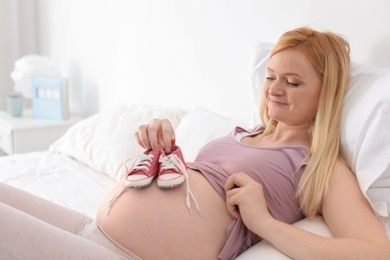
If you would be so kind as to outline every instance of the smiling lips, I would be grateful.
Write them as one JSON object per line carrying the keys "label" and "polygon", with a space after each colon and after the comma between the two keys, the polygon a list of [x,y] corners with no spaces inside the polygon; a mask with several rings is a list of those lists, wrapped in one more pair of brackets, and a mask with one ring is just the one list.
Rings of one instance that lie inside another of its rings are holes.
{"label": "smiling lips", "polygon": [[272,105],[277,106],[283,106],[290,105],[288,103],[280,102],[275,100],[269,99],[269,101]]}

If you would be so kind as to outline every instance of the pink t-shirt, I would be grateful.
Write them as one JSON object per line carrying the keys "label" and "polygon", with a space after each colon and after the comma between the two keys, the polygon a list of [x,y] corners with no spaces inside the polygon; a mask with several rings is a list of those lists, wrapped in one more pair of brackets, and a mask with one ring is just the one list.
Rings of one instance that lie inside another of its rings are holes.
{"label": "pink t-shirt", "polygon": [[[268,208],[273,217],[281,221],[288,223],[293,223],[305,217],[300,210],[298,201],[295,195],[299,179],[300,168],[306,164],[306,160],[309,150],[307,147],[298,145],[277,147],[256,147],[243,144],[234,137],[238,133],[247,131],[237,126],[229,135],[217,139],[210,142],[201,148],[194,162],[187,163],[188,167],[194,169],[199,170],[208,180],[224,201],[225,201],[224,183],[231,174],[239,172],[244,172],[258,182],[262,184]],[[226,241],[224,247],[219,255],[219,259],[233,259],[254,244],[262,239],[246,228],[241,219],[234,219],[226,231]],[[254,136],[262,133],[264,129],[258,125],[249,135]]]}

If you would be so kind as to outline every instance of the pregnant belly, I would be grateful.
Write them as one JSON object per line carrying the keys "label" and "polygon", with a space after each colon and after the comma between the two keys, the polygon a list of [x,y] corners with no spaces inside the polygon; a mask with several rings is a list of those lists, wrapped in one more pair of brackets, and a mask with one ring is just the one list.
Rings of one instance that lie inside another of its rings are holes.
{"label": "pregnant belly", "polygon": [[185,184],[173,189],[159,189],[155,183],[148,187],[141,189],[127,189],[115,200],[109,215],[107,215],[107,205],[113,194],[118,190],[119,186],[107,195],[99,210],[97,219],[102,229],[116,241],[144,259],[216,259],[225,242],[225,230],[232,220],[227,210],[224,202],[201,173],[188,169],[191,189],[198,202],[202,216],[198,213],[192,200],[192,216],[185,204]]}

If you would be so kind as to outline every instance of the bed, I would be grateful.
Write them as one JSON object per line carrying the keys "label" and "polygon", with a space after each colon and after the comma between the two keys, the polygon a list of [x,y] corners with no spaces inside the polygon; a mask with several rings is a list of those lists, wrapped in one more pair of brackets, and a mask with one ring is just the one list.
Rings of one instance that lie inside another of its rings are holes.
{"label": "bed", "polygon": [[[260,87],[265,77],[265,70],[269,53],[272,47],[271,43],[257,42],[252,45],[251,60],[248,72],[249,84],[253,91],[253,103],[250,121],[242,121],[224,117],[203,107],[197,107],[189,111],[179,108],[132,104],[97,113],[72,126],[62,137],[52,144],[48,150],[0,157],[0,181],[20,188],[57,203],[94,217],[98,206],[106,192],[111,189],[125,172],[124,161],[128,158],[143,152],[142,148],[137,145],[133,137],[138,125],[149,122],[153,118],[169,118],[176,130],[176,139],[187,161],[193,161],[199,148],[208,141],[228,133],[237,125],[250,128],[260,123],[258,116]],[[355,172],[362,191],[371,203],[384,230],[390,238],[390,136],[389,132],[390,118],[390,69],[382,69],[369,67],[359,64],[353,64],[351,71],[351,83],[346,97],[342,128],[342,150],[351,169]],[[238,259],[290,259],[265,241],[261,241],[238,257]],[[321,235],[329,237],[333,236],[320,216],[310,220],[305,219],[293,224],[302,228]],[[243,118],[248,118],[246,114]]]}

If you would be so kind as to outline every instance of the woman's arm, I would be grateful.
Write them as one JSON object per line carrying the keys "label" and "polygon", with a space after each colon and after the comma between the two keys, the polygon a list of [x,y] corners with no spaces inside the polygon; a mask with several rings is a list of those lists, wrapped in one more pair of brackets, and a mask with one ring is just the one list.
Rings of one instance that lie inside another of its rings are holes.
{"label": "woman's arm", "polygon": [[358,182],[356,178],[343,161],[339,160],[335,166],[335,172],[331,180],[329,191],[324,200],[322,210],[322,214],[326,222],[336,239],[332,251],[346,252],[346,256],[356,255],[355,259],[390,259],[390,242],[379,223],[369,203],[360,190]]}
{"label": "woman's arm", "polygon": [[369,204],[361,192],[356,179],[344,163],[339,161],[336,165],[334,174],[331,181],[329,191],[325,198],[322,210],[323,216],[335,238],[325,238],[276,220],[270,215],[266,207],[261,185],[255,182],[248,176],[241,173],[234,175],[228,179],[225,188],[227,192],[227,207],[234,217],[241,217],[248,228],[271,243],[282,252],[295,259],[390,259],[390,243],[371,209]]}

